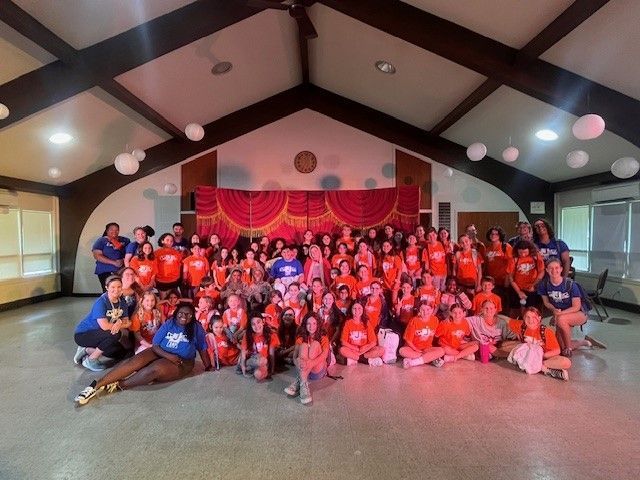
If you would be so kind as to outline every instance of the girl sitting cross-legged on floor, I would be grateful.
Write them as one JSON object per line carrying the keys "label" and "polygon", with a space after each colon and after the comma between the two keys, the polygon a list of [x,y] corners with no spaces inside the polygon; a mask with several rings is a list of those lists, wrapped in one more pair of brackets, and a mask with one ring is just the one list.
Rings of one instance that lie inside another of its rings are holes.
{"label": "girl sitting cross-legged on floor", "polygon": [[418,316],[413,317],[409,322],[405,330],[403,338],[406,343],[399,350],[400,355],[404,358],[403,363],[404,369],[429,363],[437,367],[443,366],[444,362],[442,358],[445,354],[443,347],[437,347],[433,346],[433,339],[439,322],[437,318],[434,314],[434,306],[430,303],[426,302],[422,302],[419,307]]}
{"label": "girl sitting cross-legged on floor", "polygon": [[347,359],[347,366],[357,365],[358,361],[362,363],[367,363],[372,366],[379,366],[383,365],[382,355],[384,354],[384,348],[377,345],[377,338],[372,325],[368,322],[368,318],[364,313],[364,308],[360,303],[356,302],[351,306],[351,317],[346,320],[342,329],[340,353]]}
{"label": "girl sitting cross-legged on floor", "polygon": [[241,342],[241,353],[237,373],[240,373],[247,377],[253,377],[258,381],[269,378],[273,373],[275,365],[275,350],[279,344],[278,336],[272,332],[265,322],[260,313],[255,312],[249,315],[250,321],[250,325],[246,330]]}
{"label": "girl sitting cross-legged on floor", "polygon": [[470,327],[465,317],[465,310],[460,304],[454,304],[450,306],[448,318],[440,322],[434,335],[438,337],[440,346],[444,349],[444,362],[454,362],[460,359],[475,360],[475,353],[479,347],[477,342],[469,340],[471,333]]}

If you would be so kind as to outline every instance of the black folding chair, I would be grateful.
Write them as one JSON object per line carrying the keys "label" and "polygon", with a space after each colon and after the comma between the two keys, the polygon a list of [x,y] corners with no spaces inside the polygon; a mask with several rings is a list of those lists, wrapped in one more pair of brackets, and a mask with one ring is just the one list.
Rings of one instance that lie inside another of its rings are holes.
{"label": "black folding chair", "polygon": [[[608,269],[605,269],[599,276],[595,291],[591,291],[587,292],[587,296],[592,300],[593,306],[600,320],[603,321],[609,316],[600,296],[603,292],[607,278],[608,274]],[[597,306],[599,305],[602,307],[606,316],[603,318]]]}

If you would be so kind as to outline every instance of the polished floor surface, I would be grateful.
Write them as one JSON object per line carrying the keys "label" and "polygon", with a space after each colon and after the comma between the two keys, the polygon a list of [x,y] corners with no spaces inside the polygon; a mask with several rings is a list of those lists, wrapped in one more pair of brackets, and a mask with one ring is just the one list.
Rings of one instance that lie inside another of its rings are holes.
{"label": "polished floor surface", "polygon": [[73,327],[91,306],[93,299],[64,298],[0,314],[0,406],[0,479],[163,479],[167,478],[280,479],[584,479],[639,479],[640,475],[640,317],[613,310],[617,323],[590,321],[584,331],[609,343],[609,349],[576,352],[569,382],[517,372],[507,363],[456,362],[437,369],[428,365],[403,371],[400,364],[376,368],[363,365],[337,368],[344,380],[324,379],[312,385],[314,404],[308,408],[281,393],[292,377],[289,371],[262,385],[235,375],[231,369],[205,374],[200,367],[194,376],[175,383],[145,387],[98,398],[82,408],[75,408],[72,398],[97,375],[73,365]]}

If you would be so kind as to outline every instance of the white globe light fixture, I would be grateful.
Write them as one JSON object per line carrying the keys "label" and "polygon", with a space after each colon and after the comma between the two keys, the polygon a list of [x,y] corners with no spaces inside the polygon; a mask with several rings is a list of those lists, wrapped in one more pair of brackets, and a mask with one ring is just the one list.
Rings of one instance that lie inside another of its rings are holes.
{"label": "white globe light fixture", "polygon": [[139,162],[143,161],[146,157],[146,152],[142,149],[134,149],[132,152],[132,154],[136,159]]}
{"label": "white globe light fixture", "polygon": [[586,140],[594,139],[600,136],[605,131],[605,123],[601,116],[594,114],[588,114],[579,118],[574,124],[572,128],[572,132],[577,139]]}
{"label": "white globe light fixture", "polygon": [[453,169],[452,169],[449,167],[447,167],[444,173],[446,177],[452,177],[454,173]]}
{"label": "white globe light fixture", "polygon": [[0,120],[7,118],[10,112],[9,113],[9,108],[5,105],[1,103],[0,104]]}
{"label": "white globe light fixture", "polygon": [[172,183],[168,183],[164,185],[163,190],[166,194],[172,195],[176,193],[178,189],[176,185]]}
{"label": "white globe light fixture", "polygon": [[56,179],[60,177],[62,173],[60,169],[56,167],[52,167],[48,169],[48,174],[50,178]]}
{"label": "white globe light fixture", "polygon": [[568,153],[566,157],[566,162],[568,166],[575,169],[584,167],[589,161],[589,156],[587,152],[580,150],[575,150]]}
{"label": "white globe light fixture", "polygon": [[128,153],[120,153],[116,158],[114,163],[116,170],[120,173],[124,175],[133,175],[138,171],[139,167],[139,163],[133,155]]}
{"label": "white globe light fixture", "polygon": [[631,157],[624,157],[617,160],[613,163],[611,167],[611,171],[613,175],[619,178],[624,179],[630,178],[637,174],[640,169],[640,164],[635,158]]}
{"label": "white globe light fixture", "polygon": [[185,128],[185,133],[188,139],[194,141],[199,141],[203,138],[205,133],[203,127],[196,123],[189,123]]}
{"label": "white globe light fixture", "polygon": [[477,142],[470,145],[467,149],[467,154],[468,158],[472,161],[479,161],[483,159],[486,155],[487,151],[487,147],[483,143]]}
{"label": "white globe light fixture", "polygon": [[502,157],[505,162],[507,162],[511,163],[516,161],[519,155],[519,150],[512,146],[508,146],[502,153]]}

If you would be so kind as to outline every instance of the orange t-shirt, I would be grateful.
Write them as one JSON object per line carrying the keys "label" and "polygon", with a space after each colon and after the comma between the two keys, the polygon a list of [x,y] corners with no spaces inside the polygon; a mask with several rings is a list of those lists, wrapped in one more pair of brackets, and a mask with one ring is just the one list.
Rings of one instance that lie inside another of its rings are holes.
{"label": "orange t-shirt", "polygon": [[[320,341],[320,343],[322,350],[329,349],[329,340],[327,336],[326,335],[322,335]],[[305,343],[302,337],[298,336],[295,341],[295,345],[301,345]]]}
{"label": "orange t-shirt", "polygon": [[418,302],[427,302],[436,307],[440,304],[441,292],[432,285],[421,285],[416,291],[415,296]]}
{"label": "orange t-shirt", "polygon": [[158,270],[156,280],[163,283],[169,283],[177,281],[180,278],[182,262],[182,255],[176,249],[164,247],[155,251],[155,256],[157,260],[157,266]]}
{"label": "orange t-shirt", "polygon": [[331,259],[331,264],[332,268],[338,268],[339,270],[339,265],[343,260],[347,261],[351,270],[353,270],[354,260],[353,262],[353,257],[347,254],[335,254]]}
{"label": "orange t-shirt", "polygon": [[425,268],[429,269],[434,276],[447,276],[447,261],[445,249],[440,242],[436,242],[434,245],[427,243],[422,254],[422,259],[425,264]]}
{"label": "orange t-shirt", "polygon": [[355,248],[355,242],[353,238],[351,237],[341,237],[336,241],[336,245],[340,245],[338,244],[343,243],[347,246],[348,251],[353,252]]}
{"label": "orange t-shirt", "polygon": [[216,289],[214,285],[210,285],[204,289],[200,289],[195,295],[195,303],[197,306],[197,302],[201,297],[205,297],[207,296],[214,300],[214,304],[220,297],[220,292]]}
{"label": "orange t-shirt", "polygon": [[468,323],[465,318],[461,323],[455,323],[449,320],[440,322],[437,327],[435,335],[439,340],[441,346],[448,346],[455,349],[459,349],[460,345],[462,344],[465,337],[468,337],[472,334]]}
{"label": "orange t-shirt", "polygon": [[280,344],[278,337],[275,333],[270,333],[270,343],[268,348],[266,343],[264,334],[258,335],[254,335],[253,340],[253,344],[250,349],[247,343],[247,336],[245,335],[242,340],[241,348],[248,352],[247,357],[257,354],[267,359],[269,355],[269,348],[277,348]]}
{"label": "orange t-shirt", "polygon": [[273,329],[277,331],[279,327],[279,323],[280,315],[283,309],[278,304],[271,303],[265,307],[264,315],[266,324],[270,326]]}
{"label": "orange t-shirt", "polygon": [[415,299],[414,295],[408,295],[397,301],[396,306],[396,312],[399,304],[400,308],[398,319],[401,323],[406,325],[414,315]]}
{"label": "orange t-shirt", "polygon": [[135,332],[139,332],[143,339],[150,343],[152,343],[154,335],[162,323],[160,311],[143,311],[142,316],[136,311],[131,317],[131,322],[130,331]]}
{"label": "orange t-shirt", "polygon": [[216,336],[210,332],[206,337],[209,354],[213,361],[215,361],[215,353],[217,348],[219,364],[226,366],[236,365],[238,360],[240,351],[236,345],[230,342],[226,335]]}
{"label": "orange t-shirt", "polygon": [[356,298],[362,298],[371,293],[371,290],[370,285],[374,280],[375,279],[371,278],[363,282],[362,280],[361,280],[356,283],[355,288]]}
{"label": "orange t-shirt", "polygon": [[248,285],[252,284],[253,281],[251,273],[251,269],[257,264],[256,260],[243,259],[239,265],[243,272],[241,278],[242,282]]}
{"label": "orange t-shirt", "polygon": [[290,308],[294,310],[295,315],[295,319],[296,325],[300,325],[303,317],[305,316],[308,310],[305,302],[304,306],[298,299],[293,299],[289,298],[284,301],[285,308]]}
{"label": "orange t-shirt", "polygon": [[248,320],[246,312],[241,308],[234,310],[227,308],[223,313],[222,318],[224,326],[227,328],[234,326],[238,329],[246,329]]}
{"label": "orange t-shirt", "polygon": [[421,263],[420,265],[419,249],[417,245],[412,246],[408,246],[404,253],[404,262],[410,275],[420,269]]}
{"label": "orange t-shirt", "polygon": [[182,262],[187,271],[187,277],[189,280],[189,285],[192,287],[198,287],[200,284],[203,277],[207,276],[209,269],[209,265],[208,260],[204,257],[191,255],[186,258]]}
{"label": "orange t-shirt", "polygon": [[352,298],[356,299],[357,291],[356,286],[358,282],[352,275],[340,275],[335,278],[333,285],[335,295],[337,295],[339,287],[345,284],[349,289],[350,294]]}
{"label": "orange t-shirt", "polygon": [[503,286],[506,278],[509,272],[510,259],[512,256],[512,246],[505,242],[505,251],[503,251],[503,246],[501,242],[496,245],[491,242],[485,249],[483,256],[486,275],[492,276],[495,279],[496,285]]}
{"label": "orange t-shirt", "polygon": [[529,256],[523,258],[519,257],[511,259],[511,270],[513,273],[513,280],[520,289],[524,291],[531,291],[540,272],[544,270],[544,264],[541,255],[537,255],[536,258]]}
{"label": "orange t-shirt", "polygon": [[467,252],[460,250],[462,251],[457,252],[455,256],[457,265],[457,273],[456,278],[459,284],[466,286],[475,284],[477,280],[480,267],[483,262],[481,254],[476,251],[474,255],[473,249]]}
{"label": "orange t-shirt", "polygon": [[343,345],[347,344],[352,346],[361,347],[376,340],[374,329],[370,321],[366,326],[361,322],[356,322],[352,319],[347,319],[344,325],[341,336],[341,342]]}
{"label": "orange t-shirt", "polygon": [[391,256],[387,255],[382,258],[380,263],[383,285],[386,289],[392,289],[396,280],[400,276],[402,269],[402,261],[400,257],[396,256]]}
{"label": "orange t-shirt", "polygon": [[478,314],[480,311],[484,302],[487,300],[491,300],[496,306],[498,312],[502,311],[502,307],[501,298],[497,295],[493,293],[487,294],[483,292],[479,292],[474,296],[472,304],[472,309],[474,313]]}
{"label": "orange t-shirt", "polygon": [[196,310],[196,317],[197,321],[201,324],[204,330],[207,331],[209,326],[209,320],[213,315],[213,311],[208,310],[206,311],[202,311]]}
{"label": "orange t-shirt", "polygon": [[378,295],[376,298],[370,297],[368,298],[364,308],[368,318],[368,322],[372,327],[375,331],[380,321],[380,317],[382,308],[382,300]]}
{"label": "orange t-shirt", "polygon": [[356,253],[354,257],[354,265],[356,270],[361,265],[366,265],[369,269],[369,271],[372,275],[375,271],[376,265],[376,259],[373,253],[368,251],[364,254]]}
{"label": "orange t-shirt", "polygon": [[[549,327],[545,327],[545,341],[542,343],[543,351],[546,352],[553,350],[560,349],[560,347],[557,338],[553,329]],[[542,342],[542,338],[540,332],[540,328],[534,329],[526,328],[523,341],[528,337],[538,342]],[[516,320],[512,319],[508,323],[510,330],[520,337],[522,333],[522,320]]]}
{"label": "orange t-shirt", "polygon": [[228,270],[226,265],[219,266],[217,261],[214,261],[211,267],[212,273],[218,285],[221,287],[225,285],[227,280],[227,276]]}
{"label": "orange t-shirt", "polygon": [[351,306],[352,302],[351,298],[347,298],[345,301],[339,298],[335,301],[336,306],[342,313],[346,315],[348,312]]}
{"label": "orange t-shirt", "polygon": [[439,323],[439,321],[436,316],[432,315],[429,319],[425,320],[418,316],[413,317],[409,322],[405,330],[403,337],[405,341],[410,341],[418,350],[423,350],[432,346],[434,336]]}
{"label": "orange t-shirt", "polygon": [[131,257],[130,267],[134,269],[143,287],[149,286],[154,275],[157,275],[157,263],[156,259],[152,260],[145,259],[141,260],[137,256]]}

